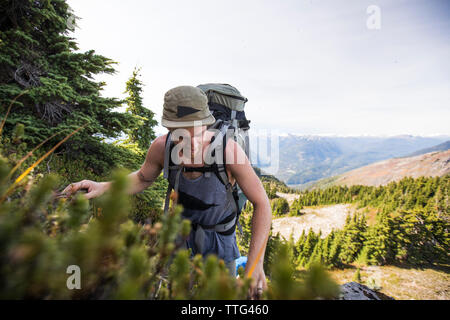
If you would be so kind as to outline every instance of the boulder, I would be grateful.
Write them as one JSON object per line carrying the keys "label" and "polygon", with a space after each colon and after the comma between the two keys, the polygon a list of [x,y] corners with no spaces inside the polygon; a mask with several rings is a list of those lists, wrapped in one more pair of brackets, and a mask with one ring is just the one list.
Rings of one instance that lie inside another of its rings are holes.
{"label": "boulder", "polygon": [[349,282],[341,286],[341,292],[339,300],[394,300],[393,298],[379,292],[373,290],[366,286],[356,282]]}

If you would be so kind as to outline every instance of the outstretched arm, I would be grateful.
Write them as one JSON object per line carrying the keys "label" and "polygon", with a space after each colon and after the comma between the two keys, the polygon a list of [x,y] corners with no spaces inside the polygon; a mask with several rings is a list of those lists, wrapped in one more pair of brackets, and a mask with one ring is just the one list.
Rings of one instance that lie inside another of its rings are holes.
{"label": "outstretched arm", "polygon": [[165,136],[158,137],[151,145],[147,153],[146,158],[144,163],[139,170],[132,173],[128,176],[130,180],[128,194],[134,194],[140,192],[145,189],[149,187],[157,178],[160,174],[163,168],[164,164],[164,154],[166,134]]}
{"label": "outstretched arm", "polygon": [[[164,149],[166,136],[160,136],[151,145],[147,153],[145,161],[139,170],[128,175],[129,183],[128,194],[134,194],[140,192],[150,186],[160,174],[163,167],[164,159]],[[70,195],[81,189],[87,189],[85,196],[88,199],[95,198],[101,195],[110,188],[111,182],[97,182],[88,180],[84,180],[79,182],[70,184],[61,192],[64,194]]]}
{"label": "outstretched arm", "polygon": [[262,293],[258,289],[266,289],[267,285],[263,269],[263,265],[266,243],[270,230],[272,217],[269,200],[260,180],[254,171],[249,161],[241,147],[231,139],[227,145],[226,151],[227,161],[227,166],[238,184],[248,199],[253,204],[254,210],[252,221],[252,232],[247,264],[245,272],[248,273],[253,265],[255,266],[252,277],[255,280],[251,287],[251,295],[253,299],[257,297]]}

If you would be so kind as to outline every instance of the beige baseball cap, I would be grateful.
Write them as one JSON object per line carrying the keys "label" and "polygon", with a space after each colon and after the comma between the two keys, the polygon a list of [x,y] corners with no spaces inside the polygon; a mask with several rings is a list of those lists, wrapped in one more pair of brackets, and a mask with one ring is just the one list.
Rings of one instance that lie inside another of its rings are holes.
{"label": "beige baseball cap", "polygon": [[201,89],[191,86],[180,86],[170,90],[165,94],[164,101],[162,121],[162,125],[167,128],[173,128],[192,127],[202,125],[210,125],[215,122],[215,118],[211,113],[208,106],[208,99],[205,93]]}

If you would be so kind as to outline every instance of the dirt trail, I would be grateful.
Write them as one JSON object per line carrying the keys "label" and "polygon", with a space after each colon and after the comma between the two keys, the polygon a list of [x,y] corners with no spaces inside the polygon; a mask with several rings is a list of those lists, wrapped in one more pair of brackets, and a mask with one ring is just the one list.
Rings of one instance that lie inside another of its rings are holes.
{"label": "dirt trail", "polygon": [[323,238],[330,233],[332,229],[342,229],[345,224],[345,221],[348,214],[353,214],[355,210],[353,206],[349,204],[339,204],[337,205],[326,206],[317,208],[305,208],[300,211],[305,214],[298,217],[289,217],[277,218],[272,221],[273,231],[274,234],[279,233],[284,238],[289,239],[291,233],[293,233],[294,240],[296,240],[300,237],[303,230],[307,233],[311,227],[317,234],[321,229]]}

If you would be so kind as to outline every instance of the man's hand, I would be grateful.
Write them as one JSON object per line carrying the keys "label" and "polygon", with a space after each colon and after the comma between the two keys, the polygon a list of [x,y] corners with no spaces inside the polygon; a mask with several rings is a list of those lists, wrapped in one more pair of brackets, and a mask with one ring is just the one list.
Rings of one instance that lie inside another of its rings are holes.
{"label": "man's hand", "polygon": [[61,193],[70,196],[80,190],[86,189],[87,193],[83,195],[88,199],[90,199],[95,198],[100,196],[108,189],[109,185],[109,183],[105,183],[105,182],[100,183],[93,181],[88,180],[84,180],[79,182],[68,185]]}
{"label": "man's hand", "polygon": [[267,283],[262,263],[258,263],[258,264],[255,268],[251,276],[252,280],[249,291],[250,299],[253,300],[259,300],[262,296],[263,291],[267,290]]}

